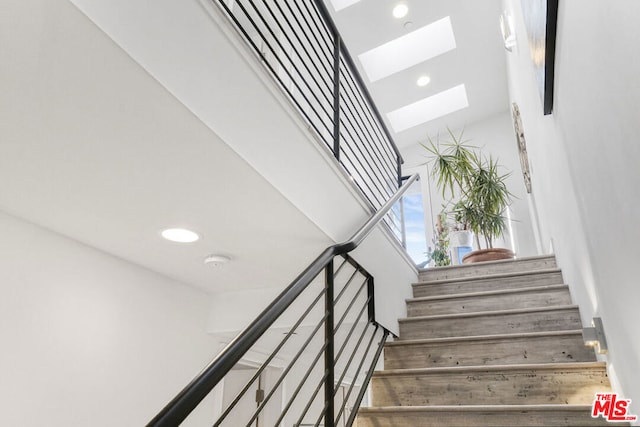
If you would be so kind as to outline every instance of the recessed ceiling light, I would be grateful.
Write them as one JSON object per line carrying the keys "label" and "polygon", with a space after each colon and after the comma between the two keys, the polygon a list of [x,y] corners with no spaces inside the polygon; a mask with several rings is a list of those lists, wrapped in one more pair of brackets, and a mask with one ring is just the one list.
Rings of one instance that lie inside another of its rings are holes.
{"label": "recessed ceiling light", "polygon": [[421,75],[417,80],[416,84],[421,87],[428,85],[430,82],[430,77],[426,75]]}
{"label": "recessed ceiling light", "polygon": [[185,229],[181,228],[172,228],[170,229],[166,229],[161,232],[162,237],[170,241],[180,243],[191,243],[196,241],[200,238],[198,234],[190,230]]}
{"label": "recessed ceiling light", "polygon": [[395,18],[401,18],[405,17],[408,13],[409,8],[408,7],[405,3],[398,3],[394,8],[392,13]]}

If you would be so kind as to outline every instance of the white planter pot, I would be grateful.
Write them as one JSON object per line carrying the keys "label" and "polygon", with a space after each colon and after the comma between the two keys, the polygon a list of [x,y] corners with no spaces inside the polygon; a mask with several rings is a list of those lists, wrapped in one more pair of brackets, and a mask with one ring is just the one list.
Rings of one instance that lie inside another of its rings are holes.
{"label": "white planter pot", "polygon": [[451,250],[451,255],[452,265],[458,265],[462,264],[462,257],[473,249],[473,233],[470,231],[453,231],[449,233],[449,242]]}
{"label": "white planter pot", "polygon": [[455,247],[473,247],[473,232],[464,230],[466,231],[451,231],[449,234],[450,247],[454,248]]}

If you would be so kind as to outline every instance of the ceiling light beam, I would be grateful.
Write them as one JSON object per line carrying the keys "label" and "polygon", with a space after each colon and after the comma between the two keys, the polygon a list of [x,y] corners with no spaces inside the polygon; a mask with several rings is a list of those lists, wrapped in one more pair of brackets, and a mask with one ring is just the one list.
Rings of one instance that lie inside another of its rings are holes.
{"label": "ceiling light beam", "polygon": [[427,122],[467,107],[469,106],[465,85],[463,84],[457,86],[387,113],[388,118],[394,131],[398,133],[410,128]]}
{"label": "ceiling light beam", "polygon": [[361,54],[358,57],[370,82],[374,82],[445,53],[456,48],[456,43],[450,17],[446,17],[433,23],[418,29]]}

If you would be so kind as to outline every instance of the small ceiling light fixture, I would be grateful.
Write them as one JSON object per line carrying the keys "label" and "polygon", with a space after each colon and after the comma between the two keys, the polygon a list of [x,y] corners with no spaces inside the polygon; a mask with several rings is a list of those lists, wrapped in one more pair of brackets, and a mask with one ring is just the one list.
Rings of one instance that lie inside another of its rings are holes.
{"label": "small ceiling light fixture", "polygon": [[231,261],[231,259],[229,256],[216,254],[212,254],[207,256],[204,260],[205,265],[209,265],[215,267],[219,267]]}
{"label": "small ceiling light fixture", "polygon": [[416,84],[421,87],[423,87],[429,84],[430,82],[430,77],[426,75],[422,75],[417,79]]}
{"label": "small ceiling light fixture", "polygon": [[400,2],[402,3],[399,3],[394,7],[392,12],[394,17],[398,19],[405,17],[408,13],[409,9],[406,3]]}
{"label": "small ceiling light fixture", "polygon": [[192,243],[199,240],[200,236],[196,233],[190,230],[181,228],[173,228],[169,229],[166,229],[161,232],[162,237],[170,241],[180,243]]}

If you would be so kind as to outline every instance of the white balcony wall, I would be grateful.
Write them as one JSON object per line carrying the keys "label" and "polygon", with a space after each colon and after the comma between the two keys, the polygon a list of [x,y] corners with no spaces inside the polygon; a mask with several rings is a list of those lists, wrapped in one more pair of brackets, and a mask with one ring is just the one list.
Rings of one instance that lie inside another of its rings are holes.
{"label": "white balcony wall", "polygon": [[[324,144],[316,138],[302,118],[250,50],[214,5],[194,1],[177,5],[170,3],[148,10],[144,1],[120,2],[116,8],[112,2],[93,2],[74,0],[75,4],[85,13],[123,49],[189,109],[321,230],[336,242],[347,239],[365,222],[371,211]],[[376,295],[389,303],[380,306],[379,319],[393,330],[397,330],[397,318],[404,314],[404,299],[410,295],[409,283],[416,279],[416,271],[411,262],[387,234],[379,229],[375,231],[356,253],[356,259],[376,277]],[[264,284],[261,288],[283,289],[286,283]],[[246,312],[247,321],[238,327],[244,327],[260,311]],[[211,44],[203,45],[207,51],[205,56],[195,47],[210,39]],[[197,74],[185,79],[184,70],[200,70]],[[214,306],[225,299],[225,295],[217,294]],[[146,20],[140,21],[138,17],[146,13]],[[220,303],[222,309],[230,306]],[[182,22],[190,22],[186,28]],[[171,20],[170,16],[182,17]]]}
{"label": "white balcony wall", "polygon": [[637,166],[640,161],[640,147],[637,143],[637,119],[640,108],[640,59],[634,54],[639,36],[636,19],[640,14],[640,3],[627,1],[601,2],[560,2],[558,24],[553,115],[544,116],[534,76],[520,2],[515,0],[507,0],[504,7],[515,19],[517,45],[513,53],[507,54],[511,99],[519,104],[529,150],[536,213],[539,218],[542,244],[545,251],[554,250],[575,302],[579,304],[584,326],[590,325],[592,316],[602,316],[610,352],[606,357],[614,385],[625,398],[632,399],[632,414],[640,413],[640,385],[636,379],[640,366],[640,341],[636,339],[637,303],[640,299],[635,259],[640,233],[633,220],[640,207]]}

